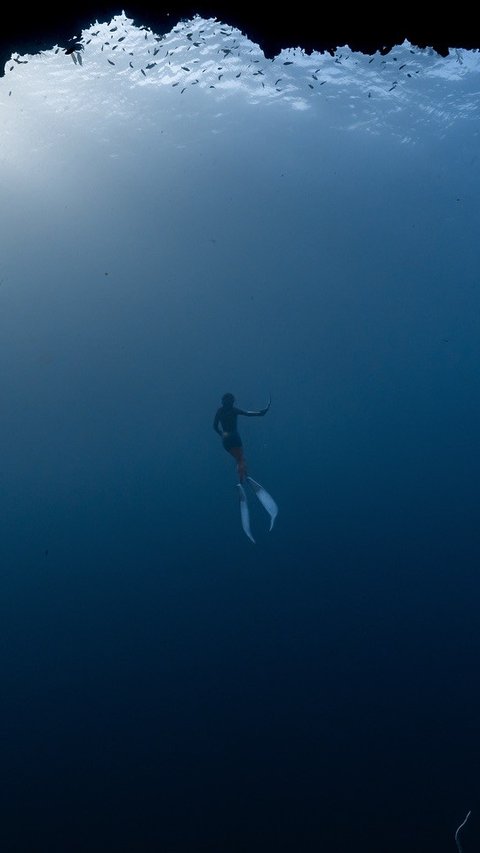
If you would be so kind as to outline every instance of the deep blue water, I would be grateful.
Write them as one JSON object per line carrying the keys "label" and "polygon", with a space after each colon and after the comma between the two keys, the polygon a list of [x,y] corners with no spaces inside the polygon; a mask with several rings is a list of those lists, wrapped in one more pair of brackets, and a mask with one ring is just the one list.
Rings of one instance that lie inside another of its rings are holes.
{"label": "deep blue water", "polygon": [[[479,770],[479,461],[478,124],[456,79],[431,77],[394,109],[377,95],[378,79],[372,72],[373,112],[366,114],[352,81],[324,100],[283,102],[204,97],[170,89],[117,88],[98,71],[72,87],[73,62],[19,95],[13,83],[2,153],[4,255],[0,271],[2,388],[1,567],[2,732],[0,849],[6,853],[359,853],[455,853],[454,833],[470,808],[473,812],[461,835],[465,853],[480,849]],[[233,464],[211,426],[223,392],[232,391],[243,409],[273,404],[266,418],[239,423],[250,471],[278,501],[279,515],[271,534],[262,508],[250,497],[254,546],[242,532]],[[467,114],[451,120],[452,100]],[[16,132],[32,116],[26,137]]]}
{"label": "deep blue water", "polygon": [[[455,518],[451,496],[433,496],[415,482],[399,488],[387,477],[365,493],[346,476],[307,486],[298,472],[285,481],[282,471],[296,463],[287,450],[272,475],[280,507],[277,528],[267,536],[261,511],[252,513],[258,541],[255,547],[241,533],[234,492],[217,486],[216,532],[205,533],[206,511],[171,520],[167,534],[155,519],[155,497],[143,513],[119,499],[116,519],[108,519],[108,543],[97,504],[45,538],[41,512],[9,577],[2,618],[6,657],[3,668],[3,823],[7,850],[335,850],[452,850],[452,832],[478,797],[477,583],[479,543],[471,510],[471,496],[459,496]],[[465,850],[475,849],[475,820],[464,832]]]}

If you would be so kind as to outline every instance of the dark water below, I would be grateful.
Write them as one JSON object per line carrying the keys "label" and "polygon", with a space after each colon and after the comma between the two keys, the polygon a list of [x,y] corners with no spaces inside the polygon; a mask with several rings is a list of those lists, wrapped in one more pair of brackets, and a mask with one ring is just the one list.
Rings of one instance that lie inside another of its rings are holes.
{"label": "dark water below", "polygon": [[[253,547],[241,531],[233,480],[225,459],[225,481],[189,519],[172,509],[167,528],[154,524],[154,503],[142,513],[126,499],[118,502],[116,517],[103,518],[94,504],[66,521],[47,542],[41,541],[45,518],[31,524],[15,566],[6,559],[8,594],[3,602],[2,849],[10,851],[263,851],[454,851],[453,832],[471,807],[473,815],[463,834],[465,853],[476,850],[479,834],[475,813],[478,796],[478,590],[479,540],[474,521],[460,501],[454,519],[437,494],[437,505],[397,494],[389,507],[388,494],[348,492],[346,480],[328,499],[319,486],[310,492],[299,475],[284,483],[281,471],[270,472],[280,509],[275,530],[269,535],[262,509],[252,504],[252,522],[259,542]],[[215,532],[208,513],[216,506]]]}

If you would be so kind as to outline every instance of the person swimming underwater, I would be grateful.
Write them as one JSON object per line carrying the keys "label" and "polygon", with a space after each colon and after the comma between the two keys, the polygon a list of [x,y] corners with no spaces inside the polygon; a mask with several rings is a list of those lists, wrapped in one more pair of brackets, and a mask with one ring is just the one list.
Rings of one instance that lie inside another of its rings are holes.
{"label": "person swimming underwater", "polygon": [[222,398],[222,405],[216,412],[213,424],[214,430],[221,436],[223,447],[233,456],[236,461],[240,483],[243,483],[247,474],[246,463],[244,458],[242,441],[237,428],[237,421],[239,414],[248,417],[264,416],[270,408],[270,401],[264,409],[257,411],[246,411],[238,408],[234,405],[235,401],[234,395],[230,393],[225,393]]}
{"label": "person swimming underwater", "polygon": [[242,526],[247,536],[254,542],[250,527],[249,511],[246,493],[244,487],[244,483],[249,482],[255,494],[270,516],[270,529],[271,531],[278,511],[278,507],[273,499],[263,487],[248,475],[242,441],[238,431],[237,422],[238,416],[255,417],[262,417],[268,412],[271,402],[270,398],[266,408],[256,411],[246,411],[235,406],[235,396],[230,393],[225,393],[222,398],[222,405],[216,412],[213,423],[213,428],[222,439],[223,446],[228,453],[232,455],[235,460],[239,479],[237,486],[240,494],[240,503]]}

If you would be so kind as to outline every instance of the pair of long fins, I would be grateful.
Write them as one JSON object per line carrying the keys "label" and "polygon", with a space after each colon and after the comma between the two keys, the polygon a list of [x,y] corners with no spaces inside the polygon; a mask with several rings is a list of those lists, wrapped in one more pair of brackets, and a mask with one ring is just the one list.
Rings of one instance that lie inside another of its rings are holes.
{"label": "pair of long fins", "polygon": [[[271,495],[257,482],[247,475],[246,479],[250,484],[257,498],[270,516],[270,526],[269,530],[271,531],[273,527],[275,519],[278,513],[278,507]],[[242,483],[238,483],[237,486],[239,490],[240,502],[240,509],[242,526],[245,533],[252,542],[255,543],[250,526],[250,518],[247,498],[245,490]]]}

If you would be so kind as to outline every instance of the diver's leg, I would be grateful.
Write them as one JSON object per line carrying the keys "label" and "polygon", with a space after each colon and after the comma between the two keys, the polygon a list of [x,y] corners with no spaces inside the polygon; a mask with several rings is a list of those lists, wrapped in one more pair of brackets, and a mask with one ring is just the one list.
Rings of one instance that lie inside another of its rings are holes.
{"label": "diver's leg", "polygon": [[243,454],[243,450],[241,443],[234,446],[229,446],[229,442],[224,440],[223,445],[225,449],[235,459],[239,480],[237,487],[239,491],[241,520],[243,529],[250,540],[255,543],[250,527],[250,521],[249,510],[246,493],[243,484],[247,476],[246,463]]}
{"label": "diver's leg", "polygon": [[229,449],[230,454],[235,458],[237,465],[237,470],[239,478],[239,482],[242,484],[247,476],[247,472],[246,463],[243,453],[243,449],[240,445],[240,447],[233,447]]}

